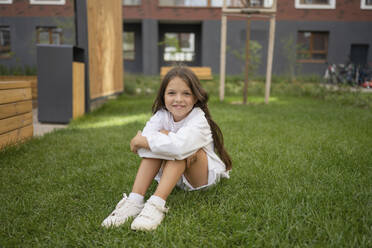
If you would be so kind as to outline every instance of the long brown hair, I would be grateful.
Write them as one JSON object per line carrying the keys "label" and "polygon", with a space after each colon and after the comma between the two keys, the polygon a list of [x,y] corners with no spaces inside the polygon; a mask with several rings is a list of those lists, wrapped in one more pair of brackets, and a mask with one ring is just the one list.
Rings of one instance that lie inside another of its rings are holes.
{"label": "long brown hair", "polygon": [[165,91],[168,84],[173,78],[178,77],[184,81],[188,85],[191,90],[197,101],[194,107],[200,107],[203,111],[211,129],[214,143],[217,152],[219,156],[226,166],[226,170],[230,170],[232,168],[232,164],[231,159],[224,147],[224,142],[223,135],[219,127],[212,119],[207,105],[208,99],[208,94],[202,87],[199,80],[195,74],[188,68],[184,66],[175,66],[165,75],[163,79],[156,98],[152,107],[153,114],[155,114],[158,110],[162,109],[166,109],[164,98]]}

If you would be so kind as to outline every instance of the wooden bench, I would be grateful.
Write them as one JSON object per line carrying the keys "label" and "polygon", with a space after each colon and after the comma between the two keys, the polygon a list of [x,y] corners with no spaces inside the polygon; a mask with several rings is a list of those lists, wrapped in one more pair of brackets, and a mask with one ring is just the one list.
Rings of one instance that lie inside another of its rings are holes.
{"label": "wooden bench", "polygon": [[[199,79],[200,80],[211,80],[213,79],[212,72],[210,67],[187,67],[189,68],[194,72]],[[169,70],[173,68],[174,67],[161,67],[160,75],[162,79],[163,78]]]}
{"label": "wooden bench", "polygon": [[33,136],[33,126],[32,103],[32,95],[31,82],[23,81],[9,81],[7,82],[0,82],[0,149],[8,145],[20,142]]}

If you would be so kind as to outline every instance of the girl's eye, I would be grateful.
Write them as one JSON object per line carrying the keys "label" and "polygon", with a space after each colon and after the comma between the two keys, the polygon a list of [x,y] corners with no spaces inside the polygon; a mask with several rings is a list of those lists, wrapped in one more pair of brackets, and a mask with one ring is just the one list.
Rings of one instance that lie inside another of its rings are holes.
{"label": "girl's eye", "polygon": [[168,92],[169,95],[171,95],[175,94],[175,92]]}
{"label": "girl's eye", "polygon": [[192,94],[188,92],[183,93],[188,96],[190,96]]}

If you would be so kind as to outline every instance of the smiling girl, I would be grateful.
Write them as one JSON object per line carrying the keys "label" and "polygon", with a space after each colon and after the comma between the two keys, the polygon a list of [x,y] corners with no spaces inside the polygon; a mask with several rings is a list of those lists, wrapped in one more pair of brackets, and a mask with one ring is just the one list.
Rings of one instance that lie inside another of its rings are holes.
{"label": "smiling girl", "polygon": [[[130,143],[131,151],[139,155],[142,159],[129,198],[125,193],[123,198],[117,205],[115,209],[101,224],[106,227],[118,226],[124,223],[131,217],[136,217],[130,226],[134,230],[154,230],[160,224],[168,210],[165,206],[166,201],[175,186],[188,191],[204,189],[216,184],[222,178],[229,178],[229,171],[232,166],[230,157],[224,148],[222,131],[212,119],[207,106],[208,96],[194,73],[186,67],[178,66],[170,70],[166,75],[163,80],[152,108],[153,115],[144,128],[142,133],[140,130]],[[144,203],[144,195],[154,179],[159,183],[154,194]]]}

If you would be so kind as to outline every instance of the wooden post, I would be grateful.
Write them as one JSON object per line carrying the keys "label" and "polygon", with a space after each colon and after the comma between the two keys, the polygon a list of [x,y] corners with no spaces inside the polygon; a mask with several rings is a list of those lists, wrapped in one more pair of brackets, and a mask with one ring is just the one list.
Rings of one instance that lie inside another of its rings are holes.
{"label": "wooden post", "polygon": [[226,8],[226,0],[223,0],[222,14],[221,25],[221,38],[220,65],[220,86],[219,93],[220,101],[224,101],[225,87],[225,75],[226,57],[226,32],[227,28],[226,25],[227,21],[227,17],[223,12]]}
{"label": "wooden post", "polygon": [[268,49],[267,66],[266,76],[265,93],[265,103],[268,104],[269,102],[270,93],[271,83],[272,70],[273,54],[274,45],[275,33],[275,14],[273,14],[270,19],[269,41]]}
{"label": "wooden post", "polygon": [[247,102],[247,95],[249,78],[249,74],[250,56],[250,25],[251,23],[249,15],[246,24],[246,43],[245,50],[246,48],[245,64],[245,80],[243,92],[243,104],[246,104]]}

